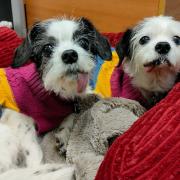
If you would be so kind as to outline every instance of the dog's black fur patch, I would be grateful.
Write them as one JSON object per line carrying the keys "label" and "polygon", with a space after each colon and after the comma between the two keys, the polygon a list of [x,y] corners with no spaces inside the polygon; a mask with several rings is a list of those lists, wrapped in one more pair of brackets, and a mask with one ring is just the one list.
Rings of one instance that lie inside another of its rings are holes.
{"label": "dog's black fur patch", "polygon": [[112,56],[110,45],[107,39],[97,31],[93,24],[87,19],[83,17],[79,21],[80,26],[79,30],[76,31],[73,36],[73,39],[78,42],[78,44],[86,50],[90,51],[93,55],[97,55],[97,54],[103,59],[109,60],[113,57]]}
{"label": "dog's black fur patch", "polygon": [[[55,38],[46,36],[45,34],[46,30],[44,26],[39,23],[40,24],[35,24],[30,32],[21,45],[16,49],[12,66],[14,68],[22,66],[24,64],[30,59],[34,62],[35,62],[38,68],[42,65],[41,64],[46,62],[50,57],[46,58],[47,57],[43,57],[43,51],[45,46],[49,44],[50,44],[53,46],[55,46],[56,42]],[[48,21],[47,24],[49,23]]]}
{"label": "dog's black fur patch", "polygon": [[120,64],[118,65],[120,65],[125,57],[128,57],[128,59],[131,59],[131,56],[132,52],[130,50],[130,41],[133,35],[133,31],[130,29],[128,29],[124,34],[123,36],[117,44],[116,47],[116,51],[120,59]]}

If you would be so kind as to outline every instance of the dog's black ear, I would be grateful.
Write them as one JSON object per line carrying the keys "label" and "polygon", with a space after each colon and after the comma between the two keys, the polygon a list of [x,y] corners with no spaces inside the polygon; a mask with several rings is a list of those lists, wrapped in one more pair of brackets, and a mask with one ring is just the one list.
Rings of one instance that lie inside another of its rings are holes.
{"label": "dog's black ear", "polygon": [[41,33],[41,29],[39,23],[36,23],[30,31],[22,43],[16,50],[14,55],[13,62],[11,66],[14,68],[20,67],[21,66],[27,62],[33,55],[33,43],[35,40],[38,34]]}
{"label": "dog's black ear", "polygon": [[96,33],[96,40],[95,47],[96,47],[95,49],[97,50],[97,54],[103,59],[107,60],[111,60],[112,58],[112,53],[111,48],[109,42],[106,37],[102,36],[97,30]]}
{"label": "dog's black ear", "polygon": [[29,37],[30,36],[27,36],[22,43],[16,50],[14,55],[13,62],[11,66],[14,68],[20,67],[22,65],[26,63],[26,62],[31,56],[32,51],[31,44]]}
{"label": "dog's black ear", "polygon": [[83,27],[89,31],[94,32],[95,40],[94,38],[93,46],[91,48],[91,52],[92,50],[93,54],[97,54],[98,55],[103,59],[107,60],[111,60],[112,56],[111,48],[109,43],[106,37],[105,37],[101,34],[100,33],[94,26],[87,18],[82,17],[80,20],[83,24]]}
{"label": "dog's black ear", "polygon": [[132,37],[132,32],[134,32],[130,29],[126,30],[126,31],[123,36],[117,44],[116,47],[116,51],[120,59],[120,64],[121,64],[125,56],[126,57],[130,57],[130,41]]}

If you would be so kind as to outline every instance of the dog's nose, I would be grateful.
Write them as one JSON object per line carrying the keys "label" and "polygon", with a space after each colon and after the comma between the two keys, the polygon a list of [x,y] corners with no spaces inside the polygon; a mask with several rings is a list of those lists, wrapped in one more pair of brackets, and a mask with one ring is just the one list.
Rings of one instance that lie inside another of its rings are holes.
{"label": "dog's nose", "polygon": [[169,43],[167,42],[160,42],[158,43],[157,43],[155,47],[155,51],[159,53],[160,54],[164,54],[164,55],[168,53],[170,51],[171,47]]}
{"label": "dog's nose", "polygon": [[76,51],[72,49],[71,49],[64,51],[62,55],[62,59],[65,64],[72,64],[76,62],[77,62],[78,58],[78,55]]}

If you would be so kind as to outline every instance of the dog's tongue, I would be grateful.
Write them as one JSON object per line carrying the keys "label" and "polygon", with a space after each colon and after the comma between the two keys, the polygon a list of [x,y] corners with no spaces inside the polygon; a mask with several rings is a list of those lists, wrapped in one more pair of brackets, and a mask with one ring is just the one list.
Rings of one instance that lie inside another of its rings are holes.
{"label": "dog's tongue", "polygon": [[88,74],[83,73],[79,73],[78,76],[77,85],[77,89],[78,93],[82,93],[86,88],[88,83]]}
{"label": "dog's tongue", "polygon": [[145,71],[147,72],[151,72],[154,68],[154,66],[146,66],[148,67],[144,67]]}
{"label": "dog's tongue", "polygon": [[151,62],[144,64],[144,67],[146,72],[150,72],[154,70],[153,69],[156,67],[158,67],[162,64],[165,64],[170,65],[169,61],[166,59],[158,58],[160,59],[156,59]]}

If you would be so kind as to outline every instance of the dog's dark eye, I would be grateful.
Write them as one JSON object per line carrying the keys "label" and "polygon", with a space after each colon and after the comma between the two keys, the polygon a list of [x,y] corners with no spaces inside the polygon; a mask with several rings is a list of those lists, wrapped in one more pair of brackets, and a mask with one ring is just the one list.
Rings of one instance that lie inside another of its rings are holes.
{"label": "dog's dark eye", "polygon": [[174,36],[173,38],[173,42],[174,41],[176,45],[180,45],[180,37],[178,36]]}
{"label": "dog's dark eye", "polygon": [[83,40],[82,38],[79,42],[82,48],[84,48],[86,50],[90,49],[89,48],[89,44],[90,44],[88,39],[83,38]]}
{"label": "dog's dark eye", "polygon": [[139,41],[140,44],[143,45],[147,43],[150,39],[150,37],[148,36],[145,36],[141,37],[141,39]]}
{"label": "dog's dark eye", "polygon": [[50,57],[53,51],[53,47],[55,47],[51,44],[46,44],[43,48],[43,55],[47,57]]}

